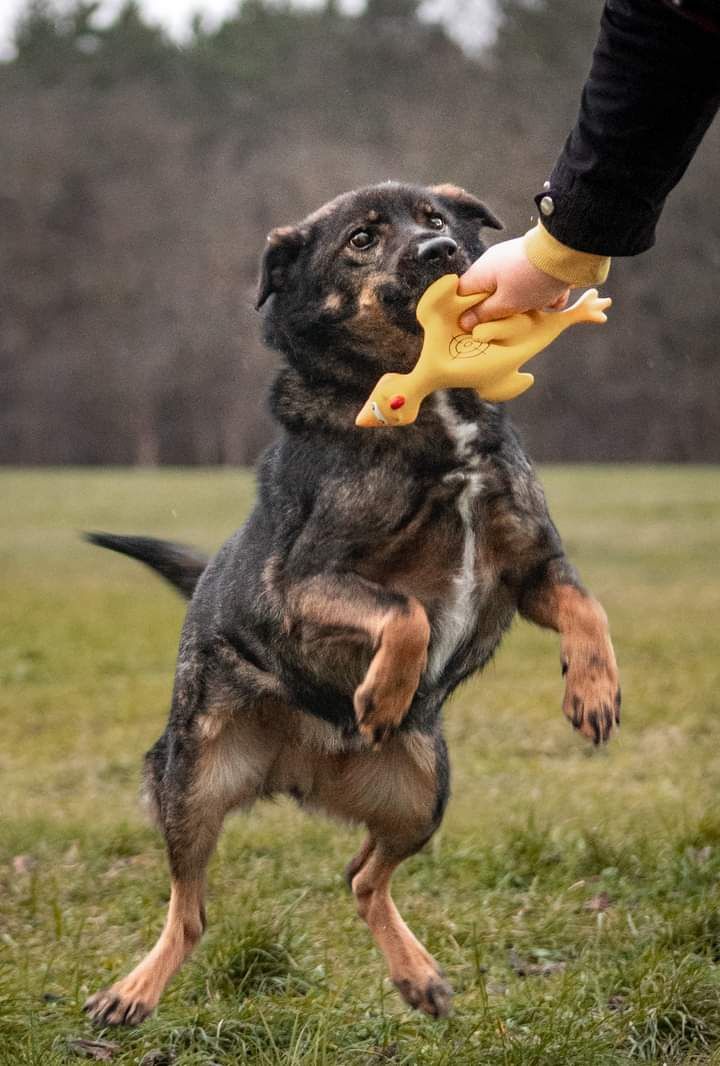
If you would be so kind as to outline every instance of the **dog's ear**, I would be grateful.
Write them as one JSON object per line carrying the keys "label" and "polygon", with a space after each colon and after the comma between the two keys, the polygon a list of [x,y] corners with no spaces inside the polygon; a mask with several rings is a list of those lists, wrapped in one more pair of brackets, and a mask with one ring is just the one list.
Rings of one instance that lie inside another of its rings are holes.
{"label": "dog's ear", "polygon": [[299,227],[288,226],[273,229],[267,237],[267,246],[261,261],[259,284],[255,305],[256,309],[261,308],[269,296],[283,287],[289,269],[297,258],[307,239],[307,233]]}
{"label": "dog's ear", "polygon": [[441,184],[429,187],[431,191],[443,205],[451,210],[460,218],[470,221],[478,221],[482,227],[497,229],[504,229],[503,224],[489,209],[483,202],[463,189],[452,184]]}

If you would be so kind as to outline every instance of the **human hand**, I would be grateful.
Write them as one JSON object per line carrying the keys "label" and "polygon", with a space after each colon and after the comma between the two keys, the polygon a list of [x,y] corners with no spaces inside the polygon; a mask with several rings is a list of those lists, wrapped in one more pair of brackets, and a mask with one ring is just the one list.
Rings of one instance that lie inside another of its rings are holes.
{"label": "human hand", "polygon": [[476,324],[500,319],[515,313],[549,308],[556,310],[562,309],[567,303],[570,289],[566,283],[554,278],[537,268],[529,261],[525,252],[523,237],[495,244],[469,267],[460,279],[458,290],[459,295],[491,293],[484,301],[466,311],[460,318],[461,327],[469,333]]}

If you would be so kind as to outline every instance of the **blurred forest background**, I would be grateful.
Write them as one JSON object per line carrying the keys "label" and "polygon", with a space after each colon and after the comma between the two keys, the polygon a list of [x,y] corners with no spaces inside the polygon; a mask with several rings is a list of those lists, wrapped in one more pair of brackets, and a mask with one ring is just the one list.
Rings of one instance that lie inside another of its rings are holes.
{"label": "blurred forest background", "polygon": [[[458,182],[480,195],[504,218],[510,236],[528,229],[538,191],[573,121],[597,30],[600,2],[575,0],[527,3],[505,0],[497,40],[481,53],[464,52],[457,41],[473,37],[474,6],[458,4],[451,33],[418,17],[415,0],[369,0],[362,14],[349,18],[330,0],[321,11],[279,5],[273,0],[244,0],[236,14],[211,31],[198,19],[184,44],[175,44],[128,3],[108,26],[98,27],[94,2],[62,12],[35,1],[17,26],[15,58],[0,64],[0,278],[0,360],[0,463],[249,464],[273,434],[264,399],[275,362],[259,343],[259,320],[252,307],[257,265],[269,228],[296,220],[329,197],[352,186],[388,179]],[[537,363],[537,386],[511,408],[536,459],[720,461],[720,129],[715,125],[665,211],[655,251],[615,265],[607,290],[617,301],[607,328],[571,332]]]}

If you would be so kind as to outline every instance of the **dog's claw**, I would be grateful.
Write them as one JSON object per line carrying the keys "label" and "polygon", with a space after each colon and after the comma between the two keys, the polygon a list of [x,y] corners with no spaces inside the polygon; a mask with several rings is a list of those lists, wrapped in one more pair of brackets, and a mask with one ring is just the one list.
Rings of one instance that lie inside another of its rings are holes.
{"label": "dog's claw", "polygon": [[566,689],[563,710],[573,726],[597,746],[608,741],[615,727],[619,726],[621,697],[617,679],[617,672],[611,652],[610,656],[592,655],[587,662],[575,662],[572,655],[563,655],[562,660],[563,673],[566,678]]}
{"label": "dog's claw", "polygon": [[139,1024],[147,1018],[152,1012],[152,1008],[140,1000],[132,1000],[126,1001],[119,996],[104,990],[88,998],[83,1006],[83,1011],[90,1016],[91,1021],[97,1025],[104,1026],[130,1026]]}
{"label": "dog's claw", "polygon": [[573,713],[572,714],[572,723],[574,728],[580,730],[583,716],[583,705],[581,700],[578,696],[574,696],[572,702]]}

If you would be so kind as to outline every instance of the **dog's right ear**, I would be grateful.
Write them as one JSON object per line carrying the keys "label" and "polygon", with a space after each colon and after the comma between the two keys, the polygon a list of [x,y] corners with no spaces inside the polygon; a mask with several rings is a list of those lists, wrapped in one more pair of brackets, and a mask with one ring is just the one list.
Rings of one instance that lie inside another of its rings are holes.
{"label": "dog's right ear", "polygon": [[268,244],[262,258],[257,296],[255,306],[259,310],[271,294],[280,290],[284,285],[288,271],[306,243],[307,233],[298,227],[289,226],[273,229],[267,237]]}
{"label": "dog's right ear", "polygon": [[462,188],[452,184],[447,183],[438,185],[430,186],[430,190],[437,196],[441,203],[461,218],[478,223],[482,228],[504,229],[503,224],[485,204],[476,197]]}

